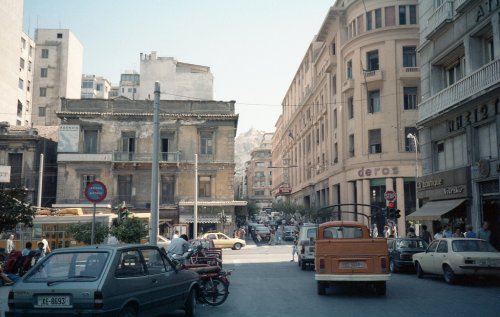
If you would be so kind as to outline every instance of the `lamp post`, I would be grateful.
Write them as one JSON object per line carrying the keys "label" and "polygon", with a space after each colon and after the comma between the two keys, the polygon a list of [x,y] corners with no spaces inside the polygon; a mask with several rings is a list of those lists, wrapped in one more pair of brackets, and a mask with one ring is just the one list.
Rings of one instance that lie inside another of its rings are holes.
{"label": "lamp post", "polygon": [[415,148],[415,197],[416,211],[418,211],[419,207],[417,193],[417,188],[418,168],[418,141],[416,135],[411,133],[408,133],[407,138],[413,140]]}

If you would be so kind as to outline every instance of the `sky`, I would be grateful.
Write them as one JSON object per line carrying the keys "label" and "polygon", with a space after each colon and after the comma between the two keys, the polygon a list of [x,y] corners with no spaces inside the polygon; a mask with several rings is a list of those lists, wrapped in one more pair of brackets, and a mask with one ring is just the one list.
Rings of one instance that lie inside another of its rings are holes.
{"label": "sky", "polygon": [[140,53],[150,53],[155,50],[160,57],[174,57],[177,61],[210,67],[214,78],[214,100],[236,101],[236,111],[239,115],[237,135],[252,129],[273,133],[276,121],[281,113],[281,103],[310,43],[319,30],[330,6],[334,5],[334,0],[132,0],[24,0],[24,18],[23,31],[33,38],[35,28],[60,29],[70,29],[84,46],[83,73],[104,77],[118,86],[120,74],[127,70],[140,71]]}

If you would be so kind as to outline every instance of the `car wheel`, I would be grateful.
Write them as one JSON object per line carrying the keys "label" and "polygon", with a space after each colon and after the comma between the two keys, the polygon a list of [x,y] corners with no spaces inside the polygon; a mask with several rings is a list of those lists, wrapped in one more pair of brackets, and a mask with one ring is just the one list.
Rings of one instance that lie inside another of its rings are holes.
{"label": "car wheel", "polygon": [[379,282],[375,282],[374,284],[375,292],[377,295],[382,296],[386,295],[386,283],[385,281],[381,281]]}
{"label": "car wheel", "polygon": [[307,263],[306,263],[302,261],[301,266],[301,270],[306,270],[307,266]]}
{"label": "car wheel", "polygon": [[424,273],[419,263],[417,261],[415,264],[416,272],[416,274],[418,278],[423,278]]}
{"label": "car wheel", "polygon": [[389,268],[390,268],[390,272],[393,273],[397,273],[398,269],[397,271],[397,267],[393,259],[390,259]]}
{"label": "car wheel", "polygon": [[233,250],[240,250],[242,246],[240,243],[235,243],[233,247]]}
{"label": "car wheel", "polygon": [[456,281],[456,276],[450,266],[446,265],[443,268],[443,273],[446,283],[450,284],[454,284]]}
{"label": "car wheel", "polygon": [[318,295],[325,295],[326,293],[326,284],[327,283],[323,282],[318,281],[317,284],[317,291]]}
{"label": "car wheel", "polygon": [[184,311],[185,309],[185,316],[187,317],[191,317],[195,316],[196,308],[196,292],[194,288],[190,290],[190,292],[186,301]]}
{"label": "car wheel", "polygon": [[138,316],[136,308],[130,305],[128,305],[122,309],[119,314],[119,317],[136,317]]}

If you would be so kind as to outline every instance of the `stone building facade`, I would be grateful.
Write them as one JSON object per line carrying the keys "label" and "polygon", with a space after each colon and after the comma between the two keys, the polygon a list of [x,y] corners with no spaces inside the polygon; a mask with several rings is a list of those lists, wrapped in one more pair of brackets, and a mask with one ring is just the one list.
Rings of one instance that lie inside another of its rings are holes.
{"label": "stone building facade", "polygon": [[252,150],[250,154],[250,160],[245,163],[246,168],[245,172],[246,178],[247,200],[255,203],[260,209],[272,207],[273,198],[271,188],[272,190],[272,177],[273,171],[271,150],[272,152],[272,133],[265,133],[259,147]]}
{"label": "stone building facade", "polygon": [[[132,212],[150,212],[151,169],[153,146],[153,101],[137,101],[121,99],[111,100],[76,100],[62,99],[62,110],[56,113],[63,123],[59,128],[58,161],[57,207],[81,207],[88,210],[91,205],[84,196],[84,190],[88,183],[98,179],[107,186],[108,196],[98,207],[104,209],[115,208],[124,202]],[[159,216],[160,224],[185,224],[192,232],[195,181],[198,181],[198,227],[200,231],[215,230],[230,230],[234,223],[234,207],[246,203],[234,201],[234,141],[238,119],[234,111],[234,102],[208,101],[160,101],[160,153]],[[195,154],[198,154],[198,179],[195,180]],[[221,222],[225,214],[226,223]]]}
{"label": "stone building facade", "polygon": [[[282,103],[282,114],[276,125],[277,129],[273,145],[273,165],[290,165],[286,170],[291,188],[290,201],[308,207],[319,208],[331,205],[356,203],[384,208],[387,203],[383,195],[387,191],[394,191],[397,195],[397,206],[403,216],[395,223],[401,236],[405,234],[405,215],[415,210],[415,169],[416,165],[415,148],[407,138],[408,133],[416,131],[418,93],[420,89],[420,75],[416,50],[419,43],[417,1],[351,1],[337,1],[329,10],[317,35],[310,45],[294,77]],[[342,210],[362,212],[369,216],[381,209],[366,207],[344,207]],[[368,221],[365,217],[349,214],[344,218]],[[273,179],[274,191],[278,192],[282,179]],[[372,220],[382,227],[385,220],[379,217]]]}

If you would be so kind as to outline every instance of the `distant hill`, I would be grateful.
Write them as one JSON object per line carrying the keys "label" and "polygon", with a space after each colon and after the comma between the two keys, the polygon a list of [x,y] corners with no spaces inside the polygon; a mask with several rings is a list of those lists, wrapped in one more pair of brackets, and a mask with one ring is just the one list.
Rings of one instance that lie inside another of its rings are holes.
{"label": "distant hill", "polygon": [[253,128],[242,134],[236,137],[235,142],[235,155],[236,171],[243,171],[245,162],[250,160],[250,152],[255,148],[259,147],[261,143],[263,136],[266,132],[257,130]]}

